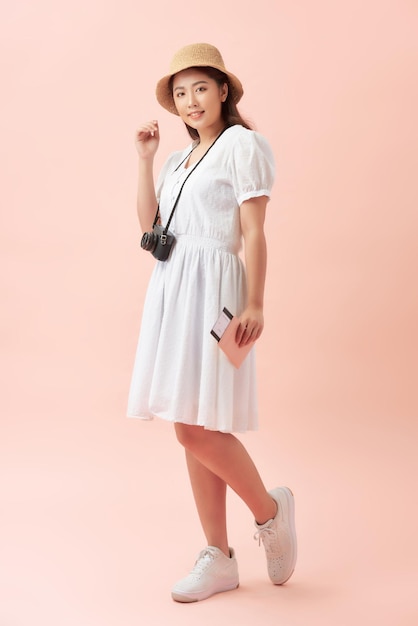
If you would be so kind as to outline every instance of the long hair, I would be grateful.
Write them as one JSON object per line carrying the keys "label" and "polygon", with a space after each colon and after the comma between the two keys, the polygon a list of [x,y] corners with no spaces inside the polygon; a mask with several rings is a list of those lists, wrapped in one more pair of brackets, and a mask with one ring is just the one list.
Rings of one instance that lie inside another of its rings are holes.
{"label": "long hair", "polygon": [[[234,125],[240,125],[247,129],[252,130],[252,129],[248,122],[243,118],[238,110],[237,106],[232,97],[231,87],[227,75],[221,71],[211,67],[199,67],[198,69],[205,73],[209,78],[213,78],[220,88],[226,83],[228,86],[228,95],[226,99],[222,104],[221,112],[222,118],[226,128]],[[185,123],[186,128],[190,136],[194,140],[199,139],[199,134],[197,130]],[[171,77],[169,85],[171,90],[173,85],[173,77]]]}

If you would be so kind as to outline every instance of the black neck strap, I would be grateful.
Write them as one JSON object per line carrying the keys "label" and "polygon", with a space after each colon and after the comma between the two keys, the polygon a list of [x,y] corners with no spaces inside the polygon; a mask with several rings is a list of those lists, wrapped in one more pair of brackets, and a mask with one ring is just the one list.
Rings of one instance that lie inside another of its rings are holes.
{"label": "black neck strap", "polygon": [[[186,182],[190,176],[215,144],[228,127],[225,127],[209,147],[203,155],[187,175],[182,184],[174,204],[169,217],[167,224],[164,229],[164,234],[168,234],[167,233],[180,197],[181,193]],[[158,204],[156,215],[153,223],[153,227],[155,226],[159,218],[159,206]],[[176,169],[178,169],[183,162],[188,158],[193,150],[192,150],[179,165]]]}

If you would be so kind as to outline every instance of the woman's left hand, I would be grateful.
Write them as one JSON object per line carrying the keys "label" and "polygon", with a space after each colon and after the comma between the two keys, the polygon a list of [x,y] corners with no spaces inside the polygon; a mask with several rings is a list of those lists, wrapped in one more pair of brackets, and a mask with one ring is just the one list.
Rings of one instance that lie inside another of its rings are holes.
{"label": "woman's left hand", "polygon": [[236,340],[239,346],[243,346],[258,339],[263,331],[264,325],[264,321],[263,310],[260,308],[248,306],[238,318],[240,323],[237,329]]}

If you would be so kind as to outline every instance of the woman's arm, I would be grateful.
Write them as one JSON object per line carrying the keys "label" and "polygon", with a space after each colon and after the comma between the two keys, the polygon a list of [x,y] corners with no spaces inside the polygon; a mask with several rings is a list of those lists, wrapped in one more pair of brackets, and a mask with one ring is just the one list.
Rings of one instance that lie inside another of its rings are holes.
{"label": "woman's arm", "polygon": [[145,232],[151,230],[157,207],[157,201],[155,193],[153,170],[154,157],[159,145],[159,135],[158,122],[155,120],[146,123],[139,127],[135,135],[135,143],[139,158],[138,169],[137,213],[142,231]]}
{"label": "woman's arm", "polygon": [[263,330],[264,324],[263,307],[267,257],[266,243],[264,231],[264,227],[266,208],[268,198],[263,196],[245,201],[240,208],[241,227],[245,245],[245,259],[247,279],[247,308],[242,312],[236,338],[239,345],[244,345],[259,338]]}

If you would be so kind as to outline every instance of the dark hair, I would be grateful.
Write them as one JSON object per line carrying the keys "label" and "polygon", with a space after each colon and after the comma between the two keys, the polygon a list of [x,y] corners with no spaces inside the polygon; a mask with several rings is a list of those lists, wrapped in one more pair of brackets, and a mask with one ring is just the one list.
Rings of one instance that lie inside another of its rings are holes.
{"label": "dark hair", "polygon": [[[227,75],[221,71],[214,68],[205,66],[196,68],[205,73],[217,83],[220,88],[226,83],[228,87],[228,95],[226,99],[222,104],[221,114],[226,127],[229,127],[235,125],[240,125],[247,129],[252,130],[248,122],[244,120],[239,111],[236,104],[233,100],[231,86]],[[197,130],[185,123],[185,125],[190,136],[194,140],[199,139],[199,134]],[[170,79],[169,86],[172,93],[173,81],[173,75]]]}

